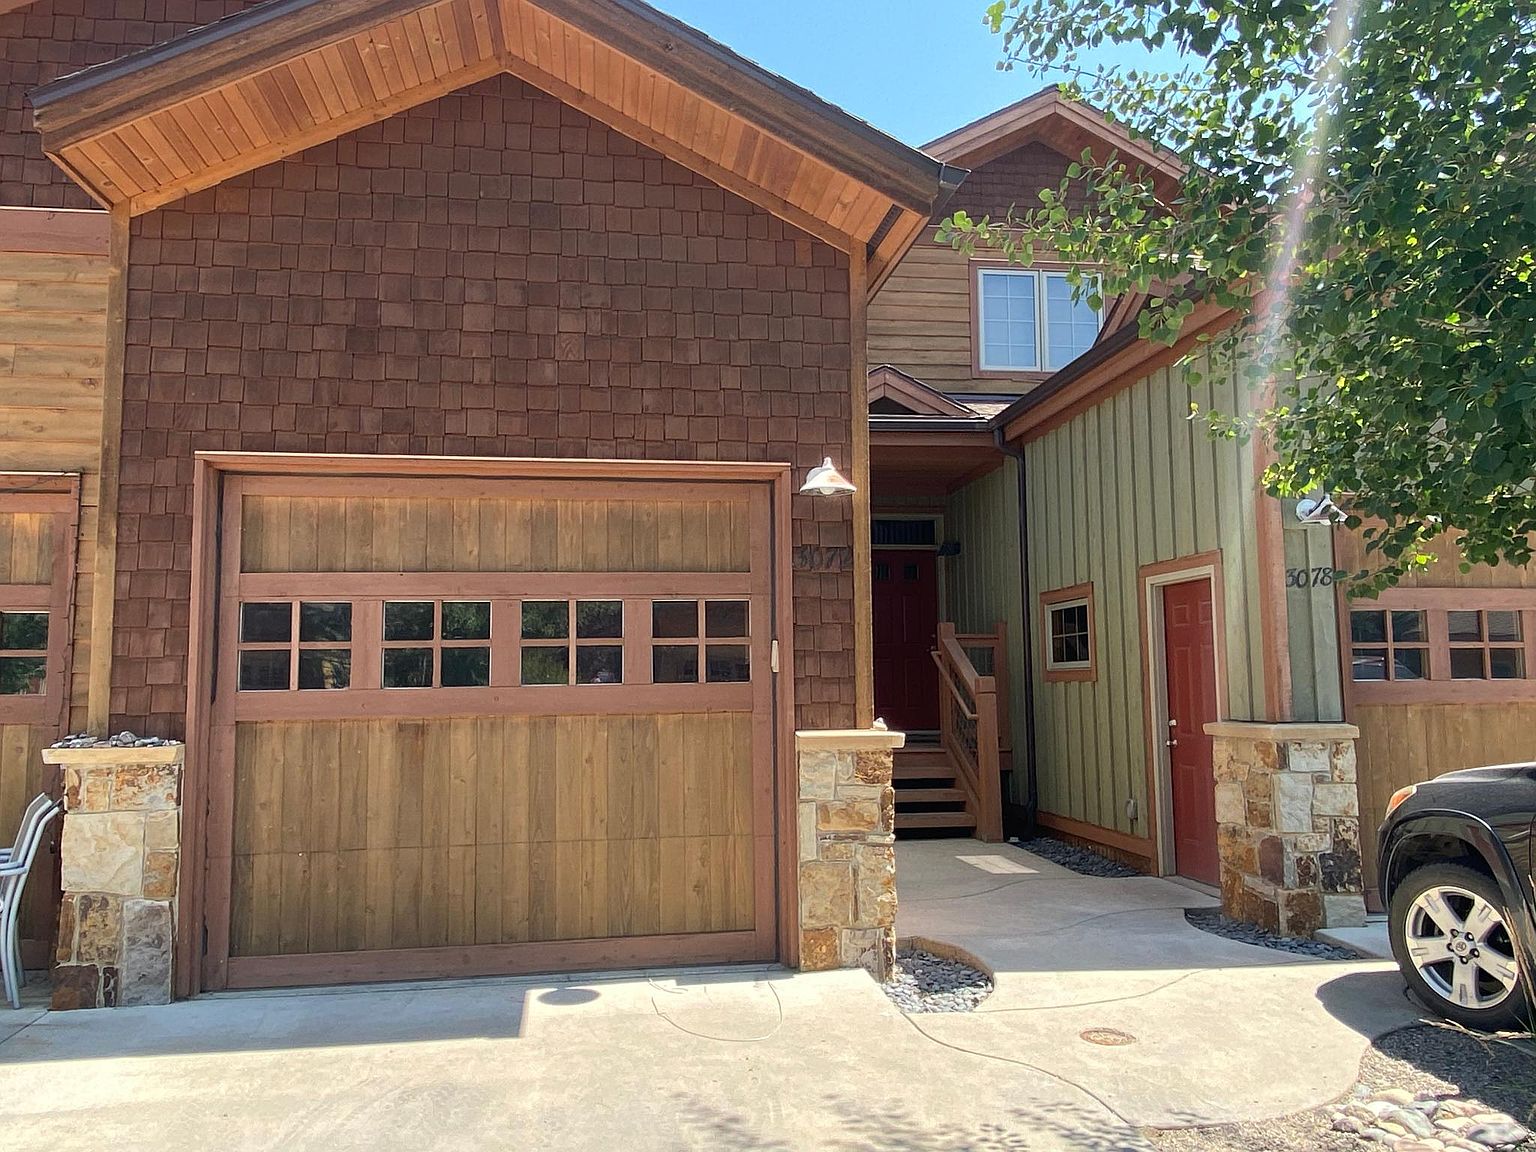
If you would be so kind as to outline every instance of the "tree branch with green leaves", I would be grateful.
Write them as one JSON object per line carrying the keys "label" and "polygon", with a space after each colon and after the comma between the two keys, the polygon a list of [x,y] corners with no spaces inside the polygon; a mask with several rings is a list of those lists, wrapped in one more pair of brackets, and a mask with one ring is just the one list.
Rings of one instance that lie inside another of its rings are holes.
{"label": "tree branch with green leaves", "polygon": [[[993,249],[1024,265],[1045,254],[1069,264],[1079,291],[1110,298],[1132,290],[1152,297],[1139,319],[1142,336],[1174,345],[1197,300],[1215,301],[1239,316],[1219,339],[1241,355],[1243,377],[1271,402],[1252,420],[1221,413],[1210,421],[1216,435],[1263,434],[1276,454],[1264,480],[1274,495],[1297,496],[1321,488],[1346,497],[1352,525],[1364,525],[1378,567],[1367,586],[1384,587],[1428,559],[1427,542],[1453,532],[1465,564],[1529,562],[1536,523],[1536,15],[1532,0],[1202,0],[999,0],[985,14],[1003,44],[1003,67],[1070,75],[1068,89],[1182,163],[1186,172],[1174,199],[1134,159],[1083,153],[1056,188],[994,220],[957,213],[941,225],[940,238],[964,250]],[[1104,43],[1176,50],[1186,65],[1174,72],[1110,71],[1083,62]]]}

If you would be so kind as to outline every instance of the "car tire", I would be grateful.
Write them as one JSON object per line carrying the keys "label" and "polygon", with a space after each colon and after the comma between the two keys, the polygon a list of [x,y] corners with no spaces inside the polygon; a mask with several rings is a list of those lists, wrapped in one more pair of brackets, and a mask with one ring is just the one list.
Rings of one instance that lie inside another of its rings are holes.
{"label": "car tire", "polygon": [[[1530,1023],[1528,983],[1521,972],[1511,924],[1501,890],[1491,877],[1462,865],[1441,863],[1422,866],[1405,877],[1392,895],[1388,919],[1392,952],[1406,981],[1417,998],[1435,1012],[1468,1027],[1489,1032]],[[1490,917],[1497,917],[1497,927],[1490,927]]]}

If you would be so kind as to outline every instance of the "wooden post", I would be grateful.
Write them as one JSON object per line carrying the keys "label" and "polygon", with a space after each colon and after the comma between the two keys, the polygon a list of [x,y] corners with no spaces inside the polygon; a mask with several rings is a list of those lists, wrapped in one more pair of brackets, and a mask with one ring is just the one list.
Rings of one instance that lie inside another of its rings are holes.
{"label": "wooden post", "polygon": [[863,249],[856,245],[849,255],[850,357],[850,395],[852,435],[852,481],[856,487],[852,499],[855,689],[855,726],[868,729],[874,721],[872,605],[872,545],[867,362],[867,331],[868,275]]}
{"label": "wooden post", "polygon": [[996,681],[993,676],[977,677],[975,695],[975,704],[977,736],[978,804],[976,837],[989,843],[1002,841],[1000,756],[999,752]]}
{"label": "wooden post", "polygon": [[90,627],[90,656],[87,693],[87,730],[98,737],[106,735],[109,727],[118,530],[129,251],[131,219],[126,205],[111,209],[106,344],[104,360],[98,519],[95,544]]}

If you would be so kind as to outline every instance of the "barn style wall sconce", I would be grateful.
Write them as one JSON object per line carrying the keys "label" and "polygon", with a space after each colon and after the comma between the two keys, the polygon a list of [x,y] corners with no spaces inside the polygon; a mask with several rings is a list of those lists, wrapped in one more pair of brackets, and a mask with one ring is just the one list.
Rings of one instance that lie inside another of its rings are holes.
{"label": "barn style wall sconce", "polygon": [[801,495],[832,496],[856,492],[856,487],[842,475],[834,465],[830,457],[826,457],[821,465],[810,470],[800,490]]}

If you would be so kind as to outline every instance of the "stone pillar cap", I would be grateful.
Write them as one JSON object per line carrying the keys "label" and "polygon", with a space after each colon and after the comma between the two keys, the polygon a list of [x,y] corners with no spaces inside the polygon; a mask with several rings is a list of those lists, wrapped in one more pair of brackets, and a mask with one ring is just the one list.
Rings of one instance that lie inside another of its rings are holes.
{"label": "stone pillar cap", "polygon": [[1358,739],[1360,730],[1355,725],[1339,722],[1251,722],[1224,720],[1205,724],[1204,732],[1211,736],[1282,742],[1321,742]]}
{"label": "stone pillar cap", "polygon": [[92,747],[81,748],[53,747],[41,749],[43,763],[53,765],[149,764],[165,765],[182,763],[186,746],[177,744],[154,746]]}
{"label": "stone pillar cap", "polygon": [[825,730],[804,730],[796,732],[797,748],[802,751],[823,750],[850,751],[881,751],[901,748],[905,742],[905,734],[878,728],[865,729]]}

